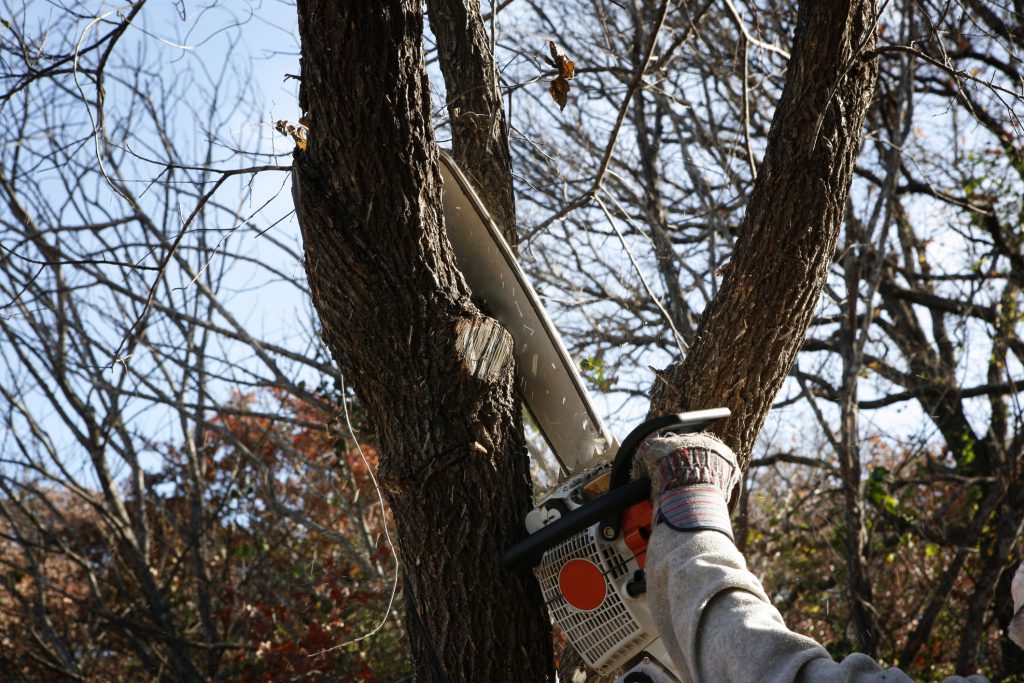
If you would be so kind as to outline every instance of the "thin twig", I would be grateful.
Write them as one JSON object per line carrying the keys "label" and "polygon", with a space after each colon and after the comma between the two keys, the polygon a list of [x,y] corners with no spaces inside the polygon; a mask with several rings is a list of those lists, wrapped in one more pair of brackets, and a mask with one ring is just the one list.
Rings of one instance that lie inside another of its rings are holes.
{"label": "thin twig", "polygon": [[749,63],[748,46],[745,42],[743,46],[742,78],[743,82],[742,96],[743,100],[743,120],[745,143],[748,164],[750,169],[751,177],[751,181],[755,180],[757,176],[757,168],[752,147],[750,131],[749,84]]}
{"label": "thin twig", "polygon": [[253,167],[223,171],[221,177],[216,181],[211,189],[202,196],[189,216],[183,221],[183,225],[171,246],[159,265],[157,275],[148,292],[145,304],[114,353],[112,362],[116,362],[125,346],[141,325],[151,309],[156,295],[157,288],[165,273],[170,261],[180,245],[192,222],[205,206],[210,199],[227,179],[235,175],[257,173],[265,171],[291,171],[291,166],[266,165]]}
{"label": "thin twig", "polygon": [[563,218],[572,211],[584,205],[589,197],[596,199],[606,174],[623,124],[631,102],[639,89],[647,69],[650,64],[670,6],[670,0],[664,0],[659,10],[657,22],[641,66],[635,74],[620,107],[597,172],[589,189],[567,205],[557,213],[530,231],[525,238],[526,242],[551,224]]}
{"label": "thin twig", "polygon": [[724,0],[733,21],[747,43],[752,44],[769,52],[773,52],[781,56],[788,61],[791,57],[790,53],[781,47],[759,40],[752,35],[747,28],[732,0]]}
{"label": "thin twig", "polygon": [[666,323],[670,328],[672,332],[681,357],[685,357],[687,346],[677,329],[670,314],[652,290],[627,243],[617,225],[613,217],[599,195],[594,195],[594,199],[604,213],[609,223],[619,240],[642,284],[649,297],[661,313]]}
{"label": "thin twig", "polygon": [[381,489],[376,476],[366,457],[361,445],[355,433],[350,417],[345,389],[344,379],[339,377],[346,426],[375,489],[381,509],[382,524],[388,547],[391,552],[394,562],[394,581],[388,605],[380,622],[373,630],[363,635],[336,645],[319,652],[309,654],[314,656],[333,651],[346,646],[368,639],[380,631],[385,625],[392,611],[396,598],[399,581],[399,562],[396,550],[388,528],[386,509]]}

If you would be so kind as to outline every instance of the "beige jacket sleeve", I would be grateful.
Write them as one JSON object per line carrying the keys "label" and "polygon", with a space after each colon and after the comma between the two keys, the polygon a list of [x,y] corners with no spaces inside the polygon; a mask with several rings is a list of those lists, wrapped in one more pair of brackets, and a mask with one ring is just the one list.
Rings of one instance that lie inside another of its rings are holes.
{"label": "beige jacket sleeve", "polygon": [[1020,647],[1024,648],[1024,561],[1018,567],[1011,584],[1011,596],[1013,601],[1014,615],[1008,629],[1008,635],[1011,640]]}
{"label": "beige jacket sleeve", "polygon": [[[685,683],[720,682],[745,683],[907,683],[913,680],[897,668],[883,669],[871,658],[862,654],[853,654],[838,662],[833,661],[825,649],[813,639],[791,632],[786,626],[756,577],[747,570],[743,557],[726,535],[715,531],[677,532],[659,523],[652,533],[647,552],[647,580],[649,604],[657,629]],[[948,677],[945,682],[988,683],[984,676]]]}

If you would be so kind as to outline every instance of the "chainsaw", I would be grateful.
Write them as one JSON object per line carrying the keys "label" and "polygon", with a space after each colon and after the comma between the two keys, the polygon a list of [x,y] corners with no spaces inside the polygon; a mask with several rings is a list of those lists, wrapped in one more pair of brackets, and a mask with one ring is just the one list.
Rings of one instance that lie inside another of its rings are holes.
{"label": "chainsaw", "polygon": [[622,670],[615,683],[678,683],[680,677],[655,629],[646,598],[645,561],[652,516],[649,478],[631,479],[632,461],[638,446],[650,436],[669,431],[677,434],[701,431],[712,422],[730,416],[725,407],[664,416],[648,420],[628,434],[620,446],[598,416],[576,366],[522,269],[467,179],[450,156],[442,152],[443,203],[448,236],[460,268],[474,294],[512,336],[523,401],[566,478],[525,516],[527,538],[505,550],[501,561],[507,569],[531,568],[540,584],[549,615],[590,668],[605,677]]}

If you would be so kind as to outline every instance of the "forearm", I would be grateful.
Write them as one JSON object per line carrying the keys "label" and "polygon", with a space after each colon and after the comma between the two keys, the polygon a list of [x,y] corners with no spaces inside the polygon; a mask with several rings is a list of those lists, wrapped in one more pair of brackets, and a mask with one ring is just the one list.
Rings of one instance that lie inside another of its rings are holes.
{"label": "forearm", "polygon": [[[736,456],[728,446],[711,434],[682,434],[647,439],[637,451],[636,471],[651,476],[652,504],[656,512],[646,558],[648,603],[657,630],[685,683],[729,681],[733,683],[908,683],[912,680],[898,669],[883,670],[872,658],[855,653],[835,663],[823,647],[810,638],[789,631],[758,580],[747,570],[744,558],[733,544],[727,501],[741,478]],[[986,681],[982,676],[950,677],[944,683]],[[1024,573],[1013,591],[1024,604]]]}
{"label": "forearm", "polygon": [[[851,655],[840,662],[833,661],[826,650],[814,640],[787,630],[780,614],[770,602],[759,581],[747,569],[743,557],[727,537],[716,531],[676,532],[659,523],[655,528],[649,543],[647,561],[649,604],[656,626],[685,682],[728,681],[735,683],[906,683],[912,680],[898,669],[883,670],[873,659],[861,654]],[[952,677],[947,683],[966,680]],[[980,677],[971,677],[970,681],[985,681]]]}
{"label": "forearm", "polygon": [[747,569],[743,557],[727,537],[716,531],[676,532],[662,524],[656,526],[649,542],[647,560],[649,603],[655,623],[673,660],[682,670],[684,681],[787,682],[795,681],[800,670],[809,660],[828,656],[827,652],[811,639],[795,634],[786,629],[778,612],[770,603],[760,583]]}
{"label": "forearm", "polygon": [[1024,563],[1020,563],[1012,580],[1011,592],[1014,608],[1014,614],[1008,629],[1008,635],[1012,641],[1020,647],[1024,648]]}

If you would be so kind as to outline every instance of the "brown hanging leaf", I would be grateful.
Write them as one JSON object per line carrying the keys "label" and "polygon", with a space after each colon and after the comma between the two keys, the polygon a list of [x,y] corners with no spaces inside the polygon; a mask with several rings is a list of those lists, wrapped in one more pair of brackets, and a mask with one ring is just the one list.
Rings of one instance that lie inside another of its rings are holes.
{"label": "brown hanging leaf", "polygon": [[549,41],[549,46],[551,57],[545,57],[546,61],[558,71],[558,76],[549,84],[549,92],[562,111],[566,105],[570,87],[568,80],[574,78],[575,64],[561,48],[553,41]]}
{"label": "brown hanging leaf", "polygon": [[551,54],[551,58],[547,61],[558,70],[561,78],[568,79],[572,79],[574,76],[575,63],[569,59],[567,54],[553,41],[549,41],[549,47]]}
{"label": "brown hanging leaf", "polygon": [[567,103],[567,98],[570,88],[568,81],[560,76],[549,84],[549,92],[554,100],[559,106],[563,111]]}

